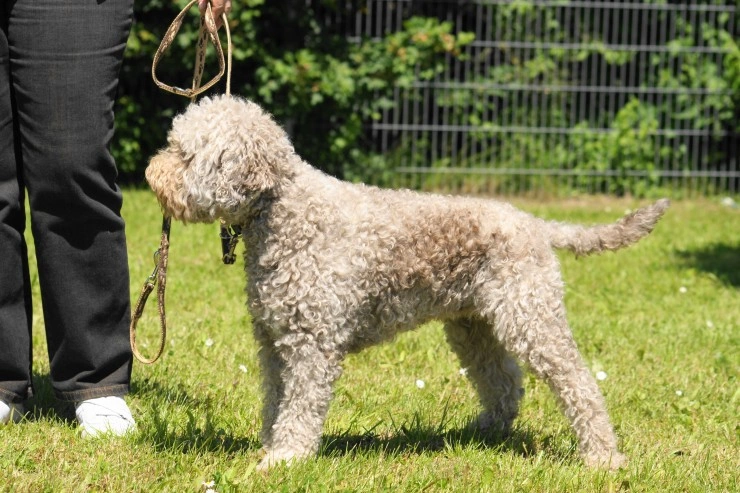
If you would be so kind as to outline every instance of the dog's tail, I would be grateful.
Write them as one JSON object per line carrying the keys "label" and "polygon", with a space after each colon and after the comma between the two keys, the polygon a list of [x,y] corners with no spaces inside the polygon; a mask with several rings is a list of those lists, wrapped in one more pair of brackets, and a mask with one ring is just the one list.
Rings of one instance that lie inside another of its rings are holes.
{"label": "dog's tail", "polygon": [[662,199],[652,204],[637,210],[623,217],[615,223],[586,227],[578,225],[554,222],[547,222],[546,226],[553,247],[572,251],[577,255],[586,255],[601,252],[607,250],[617,250],[633,244],[649,234],[670,204],[670,200]]}

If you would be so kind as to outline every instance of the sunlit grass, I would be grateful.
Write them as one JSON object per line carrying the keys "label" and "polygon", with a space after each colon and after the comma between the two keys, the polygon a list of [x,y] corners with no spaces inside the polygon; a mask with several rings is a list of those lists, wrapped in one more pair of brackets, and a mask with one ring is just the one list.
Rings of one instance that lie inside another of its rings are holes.
{"label": "sunlit grass", "polygon": [[[139,433],[119,441],[83,441],[78,435],[70,407],[55,402],[50,391],[42,319],[36,319],[34,350],[37,393],[25,423],[0,429],[0,491],[362,491],[737,491],[738,451],[738,330],[740,326],[740,209],[724,206],[717,200],[675,202],[654,233],[636,247],[614,254],[578,259],[561,254],[569,319],[584,358],[594,374],[602,371],[600,385],[630,464],[624,471],[609,473],[585,469],[577,457],[575,440],[546,386],[528,375],[521,413],[511,437],[481,436],[464,428],[478,410],[476,399],[436,322],[399,337],[395,342],[348,357],[327,422],[322,450],[317,458],[263,475],[253,469],[259,459],[259,375],[245,302],[243,264],[221,265],[217,226],[174,224],[167,286],[168,340],[163,360],[151,366],[135,364],[130,402],[138,421]],[[133,298],[152,268],[152,251],[157,247],[161,215],[150,192],[131,190],[125,197]],[[590,223],[613,220],[638,203],[628,200],[588,198],[563,202],[517,202],[521,207],[549,218]],[[153,299],[139,328],[143,352],[154,352],[157,337],[156,308]]]}

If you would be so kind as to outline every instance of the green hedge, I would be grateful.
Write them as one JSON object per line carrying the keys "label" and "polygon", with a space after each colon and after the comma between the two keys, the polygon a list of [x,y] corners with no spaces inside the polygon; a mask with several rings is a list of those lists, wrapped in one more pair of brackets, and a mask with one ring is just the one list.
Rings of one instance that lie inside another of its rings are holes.
{"label": "green hedge", "polygon": [[[450,60],[465,59],[473,34],[453,31],[452,25],[434,18],[416,17],[406,22],[403,29],[379,39],[350,43],[338,25],[322,21],[348,6],[332,0],[305,2],[267,2],[263,0],[235,0],[230,22],[235,51],[232,91],[264,105],[289,132],[299,153],[311,163],[336,176],[384,185],[397,183],[393,170],[398,166],[527,168],[537,166],[593,175],[605,170],[612,176],[595,185],[593,178],[574,178],[571,186],[577,190],[642,195],[661,185],[655,161],[686,162],[686,148],[677,137],[658,138],[654,132],[666,121],[689,121],[691,128],[717,134],[740,131],[740,48],[733,34],[723,29],[730,24],[725,13],[718,23],[720,28],[696,27],[680,21],[667,45],[675,67],[654,75],[651,83],[665,89],[717,89],[716,95],[701,98],[679,97],[675,102],[658,104],[631,98],[609,120],[578,122],[567,142],[529,134],[509,134],[498,139],[495,155],[481,153],[466,157],[464,162],[450,163],[447,157],[431,163],[427,152],[411,155],[402,142],[382,155],[373,151],[373,142],[367,138],[367,123],[378,120],[383,109],[391,107],[394,88],[410,88],[415,80],[430,80],[444,71]],[[147,159],[163,142],[172,117],[189,102],[155,88],[150,75],[152,57],[169,22],[186,2],[153,1],[137,3],[136,20],[127,51],[117,111],[117,141],[113,150],[124,182],[140,183]],[[634,53],[611,50],[590,39],[585,50],[536,49],[528,59],[516,59],[475,76],[479,87],[545,83],[555,86],[571,83],[567,68],[594,56],[615,68],[630,63]],[[435,99],[436,111],[447,111],[480,131],[472,133],[473,144],[510,121],[525,126],[538,124],[541,109],[518,101],[514,93],[503,91],[486,100],[468,88],[460,88]],[[193,9],[169,54],[162,61],[158,73],[163,80],[187,87],[192,76],[198,10]],[[546,6],[525,0],[496,5],[495,21],[521,32],[521,39],[537,41],[536,34],[517,22],[521,15]],[[541,36],[550,41],[569,41],[569,27],[547,12],[546,30]],[[698,53],[686,55],[679,48],[699,43],[724,50],[723,67]],[[531,176],[498,177],[505,189],[507,179],[518,190],[532,186]],[[547,115],[549,127],[573,126],[564,112]],[[710,167],[727,158],[716,152],[703,164]],[[431,145],[422,137],[414,141],[414,149],[423,151]],[[444,181],[467,180],[463,176],[444,175]],[[567,107],[569,95],[562,95],[563,100],[552,107]],[[665,66],[665,60],[650,61],[655,70]],[[211,52],[208,67],[212,72],[217,65]]]}
{"label": "green hedge", "polygon": [[[364,123],[379,118],[381,109],[388,106],[393,88],[410,84],[417,77],[429,79],[444,69],[441,54],[459,55],[460,47],[473,39],[469,34],[451,34],[451,24],[427,18],[414,18],[407,21],[403,30],[379,40],[354,43],[325,27],[320,19],[323,14],[302,2],[266,2],[262,0],[236,0],[230,22],[234,51],[232,92],[253,99],[267,108],[291,133],[295,146],[308,161],[337,176],[361,179],[385,170],[366,166],[368,162],[379,162],[362,147]],[[117,143],[113,151],[118,163],[121,179],[126,182],[140,183],[147,158],[164,142],[170,119],[187,105],[188,99],[165,93],[154,85],[150,76],[152,58],[168,25],[186,2],[167,2],[155,0],[137,5],[135,24],[129,42],[121,83],[117,112]],[[197,9],[193,9],[167,55],[160,63],[157,74],[160,79],[177,86],[187,87],[192,79],[194,44],[198,24]],[[215,70],[218,65],[210,52],[207,70]],[[320,9],[333,8],[326,2],[315,2]],[[223,82],[215,91],[224,91]]]}

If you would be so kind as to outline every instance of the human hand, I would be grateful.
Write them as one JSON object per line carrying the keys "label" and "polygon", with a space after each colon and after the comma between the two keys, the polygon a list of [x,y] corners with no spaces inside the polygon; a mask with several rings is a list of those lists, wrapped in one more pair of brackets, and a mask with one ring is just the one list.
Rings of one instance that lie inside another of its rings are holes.
{"label": "human hand", "polygon": [[232,6],[231,0],[198,0],[198,6],[201,13],[205,12],[208,3],[210,3],[217,30],[223,25],[222,14],[224,13],[228,15],[230,13]]}

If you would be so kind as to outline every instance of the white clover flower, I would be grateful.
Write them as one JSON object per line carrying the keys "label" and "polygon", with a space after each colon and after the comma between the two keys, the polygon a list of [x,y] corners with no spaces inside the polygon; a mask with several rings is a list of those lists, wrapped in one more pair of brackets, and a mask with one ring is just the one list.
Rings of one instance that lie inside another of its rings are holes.
{"label": "white clover flower", "polygon": [[459,374],[462,376],[466,376],[468,373],[468,369],[466,368],[462,368],[459,370]]}
{"label": "white clover flower", "polygon": [[422,389],[425,387],[425,383],[423,380],[419,379],[417,379],[415,383],[417,388]]}
{"label": "white clover flower", "polygon": [[681,286],[679,289],[679,292],[683,294],[687,293],[688,290],[687,289],[685,286]]}
{"label": "white clover flower", "polygon": [[607,377],[607,373],[603,371],[598,371],[596,374],[596,378],[597,380],[602,381],[606,379]]}
{"label": "white clover flower", "polygon": [[238,367],[239,370],[243,373],[247,373],[247,368],[244,364],[240,364]]}
{"label": "white clover flower", "polygon": [[682,390],[676,390],[675,394],[680,397],[684,395],[683,394]]}
{"label": "white clover flower", "polygon": [[205,341],[205,345],[206,347],[210,347],[214,345],[214,343],[213,339],[209,338],[208,337]]}
{"label": "white clover flower", "polygon": [[706,323],[707,328],[714,328],[714,322],[713,324],[712,320],[707,320]]}

